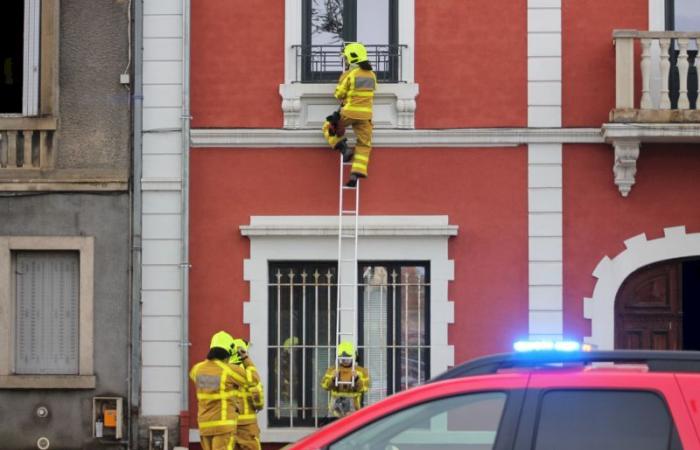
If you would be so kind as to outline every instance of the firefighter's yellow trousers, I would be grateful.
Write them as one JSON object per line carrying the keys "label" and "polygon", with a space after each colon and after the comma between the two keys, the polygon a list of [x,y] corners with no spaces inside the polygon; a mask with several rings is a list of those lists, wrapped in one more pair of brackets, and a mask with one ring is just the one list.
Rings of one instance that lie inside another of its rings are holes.
{"label": "firefighter's yellow trousers", "polygon": [[236,434],[235,450],[261,450],[260,437],[260,430],[256,422],[246,424],[238,424]]}
{"label": "firefighter's yellow trousers", "polygon": [[[341,119],[346,127],[351,125],[356,137],[356,144],[353,157],[351,172],[357,175],[364,177],[368,177],[368,168],[372,144],[372,136],[373,126],[371,120],[365,119],[354,119],[341,115]],[[323,126],[323,130],[324,136],[331,147],[334,148],[342,140],[347,138],[344,136],[338,137],[329,134],[330,123],[326,121]]]}
{"label": "firefighter's yellow trousers", "polygon": [[231,432],[229,433],[206,436],[200,436],[200,443],[203,450],[234,450],[235,441],[234,437],[235,433]]}

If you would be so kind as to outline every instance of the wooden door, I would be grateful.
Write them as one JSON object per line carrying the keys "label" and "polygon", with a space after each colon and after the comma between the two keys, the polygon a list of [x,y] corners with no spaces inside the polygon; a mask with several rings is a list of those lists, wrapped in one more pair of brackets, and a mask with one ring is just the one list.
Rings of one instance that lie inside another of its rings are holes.
{"label": "wooden door", "polygon": [[677,350],[682,348],[682,324],[681,287],[682,263],[678,261],[667,261],[643,268],[632,274],[623,284],[617,295],[615,306],[616,321],[615,326],[615,347],[621,349]]}

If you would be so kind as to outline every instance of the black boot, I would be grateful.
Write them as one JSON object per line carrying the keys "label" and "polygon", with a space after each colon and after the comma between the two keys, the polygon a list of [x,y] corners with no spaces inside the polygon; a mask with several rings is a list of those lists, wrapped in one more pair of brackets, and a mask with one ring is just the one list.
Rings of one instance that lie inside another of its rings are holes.
{"label": "black boot", "polygon": [[347,163],[351,161],[353,156],[353,151],[349,147],[347,144],[347,140],[343,138],[343,140],[336,144],[335,149],[339,150],[340,152],[343,156],[343,162]]}
{"label": "black boot", "polygon": [[353,188],[357,186],[358,179],[359,177],[355,173],[351,173],[348,181],[346,184],[347,187],[349,187]]}

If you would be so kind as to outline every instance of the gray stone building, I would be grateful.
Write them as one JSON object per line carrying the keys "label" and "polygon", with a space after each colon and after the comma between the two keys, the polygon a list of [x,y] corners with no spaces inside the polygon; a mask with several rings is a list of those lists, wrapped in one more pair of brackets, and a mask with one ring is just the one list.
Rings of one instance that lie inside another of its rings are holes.
{"label": "gray stone building", "polygon": [[132,375],[131,335],[139,336],[131,322],[132,305],[139,305],[132,292],[132,234],[130,176],[131,164],[131,120],[132,98],[129,74],[132,70],[130,19],[131,0],[20,0],[0,3],[0,449],[58,448],[69,449],[126,448],[132,438],[130,414],[138,414],[138,381]]}

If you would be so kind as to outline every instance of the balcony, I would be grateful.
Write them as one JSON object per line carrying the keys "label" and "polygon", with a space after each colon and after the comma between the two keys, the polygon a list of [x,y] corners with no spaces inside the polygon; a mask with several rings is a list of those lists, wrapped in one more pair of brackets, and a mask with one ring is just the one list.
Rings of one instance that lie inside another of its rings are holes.
{"label": "balcony", "polygon": [[[610,122],[602,125],[604,139],[613,145],[615,150],[614,168],[615,182],[623,196],[627,196],[635,182],[636,164],[642,143],[677,143],[700,142],[700,112],[698,98],[698,73],[700,66],[697,56],[700,45],[700,32],[656,32],[629,30],[614,30],[613,35],[616,58],[616,106],[610,113]],[[638,67],[641,78],[641,88],[634,87]]]}
{"label": "balcony", "polygon": [[53,149],[54,133],[56,129],[56,120],[52,118],[42,118],[38,119],[17,117],[19,118],[4,118],[0,123],[0,175],[4,178],[53,168]]}
{"label": "balcony", "polygon": [[[320,128],[325,117],[338,107],[338,102],[333,96],[334,88],[343,70],[342,45],[324,45],[306,46],[294,44],[289,47],[286,59],[286,70],[285,83],[280,86],[285,129],[299,129]],[[413,65],[411,48],[407,45],[373,45],[367,44],[368,59],[373,67],[379,83],[375,94],[373,124],[379,128],[396,128],[413,129],[416,104],[415,99],[418,94],[418,85],[413,82]]]}

